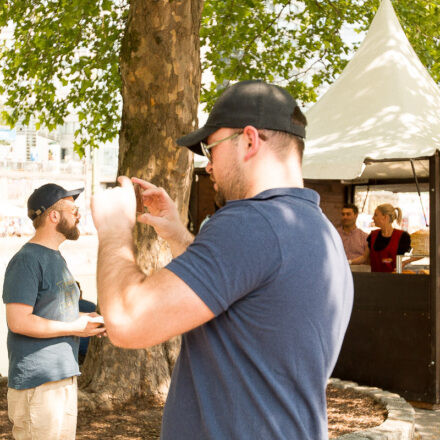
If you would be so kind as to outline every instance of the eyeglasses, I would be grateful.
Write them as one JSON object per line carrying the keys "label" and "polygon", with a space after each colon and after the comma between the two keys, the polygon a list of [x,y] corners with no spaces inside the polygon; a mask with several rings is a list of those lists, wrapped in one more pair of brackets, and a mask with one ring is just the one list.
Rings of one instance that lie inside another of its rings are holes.
{"label": "eyeglasses", "polygon": [[59,211],[64,211],[71,212],[73,216],[77,217],[79,213],[79,207],[75,205],[69,209],[56,210]]}
{"label": "eyeglasses", "polygon": [[242,134],[242,132],[238,133],[235,133],[227,137],[209,144],[203,143],[205,142],[200,142],[201,148],[202,151],[205,157],[211,162],[211,154],[209,150],[215,146],[227,140],[231,140],[236,138]]}

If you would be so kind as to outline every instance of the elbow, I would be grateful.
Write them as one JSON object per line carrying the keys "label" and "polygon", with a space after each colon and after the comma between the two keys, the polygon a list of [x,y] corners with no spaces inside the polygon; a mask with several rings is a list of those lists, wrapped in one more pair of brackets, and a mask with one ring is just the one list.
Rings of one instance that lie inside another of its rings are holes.
{"label": "elbow", "polygon": [[8,322],[8,327],[9,329],[12,333],[21,334],[20,329],[21,331],[19,324],[13,321],[12,322]]}
{"label": "elbow", "polygon": [[147,348],[156,345],[153,341],[149,341],[144,334],[139,334],[139,328],[137,328],[127,319],[123,319],[113,320],[105,319],[106,332],[111,343],[116,347],[128,349],[138,349]]}
{"label": "elbow", "polygon": [[112,344],[113,345],[117,347],[122,348],[128,349],[133,348],[131,342],[129,334],[128,334],[117,327],[106,327],[106,331],[109,339]]}
{"label": "elbow", "polygon": [[7,323],[8,329],[12,332],[16,334],[23,334],[24,328],[24,324],[26,317],[24,317],[21,319],[17,319],[17,317],[9,317],[11,316],[7,317]]}
{"label": "elbow", "polygon": [[113,345],[122,348],[129,348],[129,344],[131,332],[130,325],[127,318],[117,318],[110,315],[103,314],[107,334],[109,339]]}

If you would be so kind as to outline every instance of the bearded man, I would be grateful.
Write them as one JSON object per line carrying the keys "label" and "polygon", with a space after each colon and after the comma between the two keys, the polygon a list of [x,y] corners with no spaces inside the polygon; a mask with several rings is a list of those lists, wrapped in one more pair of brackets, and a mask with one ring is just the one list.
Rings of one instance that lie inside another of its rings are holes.
{"label": "bearded man", "polygon": [[66,240],[77,240],[80,234],[78,226],[80,215],[74,201],[84,189],[67,190],[51,182],[35,190],[28,200],[28,214],[35,228],[35,235],[13,256],[6,269],[3,292],[8,328],[8,337],[7,341],[9,358],[8,389],[8,415],[13,425],[13,438],[21,440],[75,440],[77,409],[77,388],[76,377],[80,374],[78,364],[78,349],[80,337],[99,335],[106,330],[91,319],[98,317],[96,313],[80,314],[78,304],[80,291],[59,250],[60,244]]}
{"label": "bearded man", "polygon": [[133,247],[133,229],[136,219],[136,200],[132,183],[127,177],[119,178],[121,186],[93,197],[92,211],[99,238],[98,271],[98,297],[111,342],[125,348],[149,347],[182,333],[182,348],[174,370],[162,422],[161,440],[258,439],[319,440],[328,438],[325,389],[339,352],[350,315],[353,297],[352,277],[338,233],[321,211],[318,194],[304,187],[301,168],[306,120],[294,98],[283,88],[260,81],[243,81],[226,89],[215,104],[205,126],[177,140],[178,144],[208,158],[207,170],[214,183],[219,209],[195,238],[181,222],[176,207],[165,191],[148,182],[133,179],[143,190],[143,201],[149,212],[139,216],[138,221],[151,225],[168,243],[175,258],[164,268],[147,277],[136,264]]}

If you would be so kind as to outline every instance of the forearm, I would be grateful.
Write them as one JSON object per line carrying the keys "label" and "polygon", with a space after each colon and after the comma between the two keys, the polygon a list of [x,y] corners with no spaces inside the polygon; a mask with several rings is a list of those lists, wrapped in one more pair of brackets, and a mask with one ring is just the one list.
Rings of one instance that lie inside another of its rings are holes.
{"label": "forearm", "polygon": [[350,264],[355,265],[365,264],[369,264],[370,263],[370,259],[369,254],[368,255],[364,255],[351,260],[350,259]]}
{"label": "forearm", "polygon": [[15,333],[35,338],[49,338],[67,336],[73,335],[74,331],[73,324],[70,322],[65,322],[47,319],[33,314],[29,314],[24,318],[14,324],[9,326],[10,330]]}
{"label": "forearm", "polygon": [[112,328],[112,323],[127,316],[128,303],[129,303],[128,292],[135,287],[141,284],[146,277],[136,264],[132,232],[128,231],[119,234],[108,231],[103,231],[99,236],[97,275],[98,299],[101,313],[104,317],[109,334],[111,334]]}
{"label": "forearm", "polygon": [[177,257],[186,251],[187,247],[194,241],[194,237],[184,226],[184,228],[178,238],[174,240],[169,239],[167,241],[170,247],[173,258]]}
{"label": "forearm", "polygon": [[349,262],[352,266],[353,265],[365,264],[366,260],[364,256],[362,256],[349,260]]}

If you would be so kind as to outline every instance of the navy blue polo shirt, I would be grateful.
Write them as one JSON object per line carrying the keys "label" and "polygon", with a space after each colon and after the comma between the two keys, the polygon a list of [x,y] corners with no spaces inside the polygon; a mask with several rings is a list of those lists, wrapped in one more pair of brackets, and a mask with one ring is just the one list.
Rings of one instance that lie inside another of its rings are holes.
{"label": "navy blue polo shirt", "polygon": [[191,287],[216,316],[211,321],[183,335],[181,352],[175,367],[163,418],[161,438],[165,440],[287,439],[315,440],[327,438],[326,385],[339,353],[351,312],[353,297],[353,282],[340,236],[319,208],[319,195],[312,190],[299,188],[282,188],[265,191],[250,199],[232,201],[215,213],[186,251],[166,267]]}

